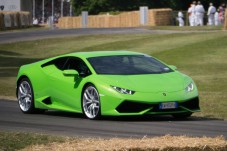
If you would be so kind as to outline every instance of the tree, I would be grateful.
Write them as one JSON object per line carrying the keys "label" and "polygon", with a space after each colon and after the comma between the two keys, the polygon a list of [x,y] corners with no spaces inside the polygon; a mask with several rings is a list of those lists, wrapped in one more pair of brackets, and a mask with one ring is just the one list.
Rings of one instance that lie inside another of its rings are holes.
{"label": "tree", "polygon": [[[155,8],[171,8],[174,10],[187,10],[190,5],[194,0],[184,0],[184,2],[181,1],[183,0],[72,0],[72,3],[74,8],[74,12],[76,15],[80,15],[82,10],[83,11],[88,11],[90,15],[91,14],[98,14],[101,12],[120,11],[124,11],[139,10],[140,5],[141,6],[148,6],[150,9]],[[200,0],[206,10],[208,9],[209,5],[210,1],[211,2],[217,7],[222,3],[227,3],[227,0]]]}

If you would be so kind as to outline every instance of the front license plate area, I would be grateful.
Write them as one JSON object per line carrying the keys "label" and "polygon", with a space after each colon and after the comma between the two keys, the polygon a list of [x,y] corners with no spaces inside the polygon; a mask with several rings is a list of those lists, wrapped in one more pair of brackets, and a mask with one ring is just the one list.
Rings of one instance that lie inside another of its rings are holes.
{"label": "front license plate area", "polygon": [[178,108],[178,103],[176,102],[166,102],[164,103],[160,103],[159,105],[159,109],[173,109]]}

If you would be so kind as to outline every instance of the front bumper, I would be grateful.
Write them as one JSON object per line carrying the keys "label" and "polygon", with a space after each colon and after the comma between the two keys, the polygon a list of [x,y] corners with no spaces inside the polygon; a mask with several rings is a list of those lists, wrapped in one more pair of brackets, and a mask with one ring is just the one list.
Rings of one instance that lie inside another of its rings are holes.
{"label": "front bumper", "polygon": [[196,112],[200,111],[199,102],[199,98],[197,97],[190,99],[183,102],[178,102],[178,107],[174,109],[160,109],[159,107],[159,103],[152,104],[148,103],[142,103],[138,102],[130,101],[127,100],[122,102],[116,109],[117,112],[120,113],[129,113],[148,114],[170,114],[175,113],[192,112]]}
{"label": "front bumper", "polygon": [[[111,93],[102,93],[102,96],[100,96],[101,104],[101,114],[104,115],[120,116],[123,115],[134,115],[155,114],[165,114],[184,113],[191,112],[191,113],[200,111],[199,102],[198,91],[196,90],[192,91],[194,92],[187,93],[183,89],[182,91],[172,92],[165,92],[165,95],[163,95],[163,92],[157,93],[136,93],[133,95],[129,95],[121,94],[117,92],[113,91],[108,91]],[[178,107],[174,109],[159,109],[159,104],[166,102],[176,102],[178,103]]]}

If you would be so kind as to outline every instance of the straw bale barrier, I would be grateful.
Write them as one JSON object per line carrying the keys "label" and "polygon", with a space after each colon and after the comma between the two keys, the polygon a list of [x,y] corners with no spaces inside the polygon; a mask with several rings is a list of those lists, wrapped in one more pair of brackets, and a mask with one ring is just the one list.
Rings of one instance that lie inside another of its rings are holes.
{"label": "straw bale barrier", "polygon": [[227,30],[227,8],[225,11],[225,17],[224,30]]}
{"label": "straw bale barrier", "polygon": [[3,30],[4,28],[4,16],[2,12],[0,12],[0,30]]}
{"label": "straw bale barrier", "polygon": [[[141,26],[140,21],[140,12],[138,11],[132,11],[130,12],[125,12],[118,15],[89,15],[88,18],[88,22],[87,27],[90,28],[102,28],[121,27],[137,27]],[[150,9],[148,13],[148,24],[146,25],[153,26],[171,25],[172,15],[172,9]],[[82,26],[82,18],[81,16],[79,17],[61,17],[59,20],[57,27],[62,28],[81,28]]]}
{"label": "straw bale barrier", "polygon": [[27,27],[31,25],[32,25],[32,17],[30,13],[28,12],[20,12],[20,16],[19,14],[20,18],[20,23],[22,27]]}
{"label": "straw bale barrier", "polygon": [[203,137],[199,138],[199,137],[176,136],[166,135],[167,136],[148,138],[137,139],[129,138],[128,139],[118,138],[105,139],[99,138],[84,138],[73,140],[69,140],[63,143],[56,142],[45,145],[35,145],[29,146],[21,151],[35,151],[40,150],[46,151],[44,150],[53,151],[60,150],[77,151],[75,150],[82,151],[104,150],[107,151],[227,151],[227,141],[221,136],[213,138],[209,137]]}
{"label": "straw bale barrier", "polygon": [[150,11],[149,9],[148,15],[149,13],[148,17],[149,15],[148,20],[148,25],[153,26],[162,26],[171,25],[172,23],[172,9],[151,9]]}
{"label": "straw bale barrier", "polygon": [[4,24],[6,28],[12,28],[14,25],[13,13],[11,12],[4,12]]}
{"label": "straw bale barrier", "polygon": [[27,27],[31,25],[32,25],[32,17],[30,13],[28,12],[13,12],[7,11],[4,11],[0,12],[0,30],[9,29],[15,29],[23,27]]}

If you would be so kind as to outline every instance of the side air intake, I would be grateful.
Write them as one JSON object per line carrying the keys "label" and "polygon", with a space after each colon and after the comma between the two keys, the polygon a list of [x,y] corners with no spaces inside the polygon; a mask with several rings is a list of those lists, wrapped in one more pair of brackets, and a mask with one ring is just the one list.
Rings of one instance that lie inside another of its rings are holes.
{"label": "side air intake", "polygon": [[50,97],[47,98],[42,101],[42,102],[48,105],[52,104]]}

